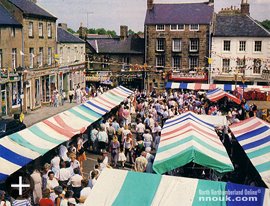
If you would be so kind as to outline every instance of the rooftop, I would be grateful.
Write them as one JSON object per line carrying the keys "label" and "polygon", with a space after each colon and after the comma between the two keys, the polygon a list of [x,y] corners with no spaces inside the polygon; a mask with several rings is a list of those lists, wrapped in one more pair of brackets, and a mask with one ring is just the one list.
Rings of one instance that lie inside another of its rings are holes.
{"label": "rooftop", "polygon": [[6,26],[13,27],[22,27],[22,26],[19,22],[18,23],[15,19],[4,7],[0,5],[0,27],[8,27]]}
{"label": "rooftop", "polygon": [[154,4],[152,9],[150,10],[148,9],[146,13],[145,23],[146,25],[161,24],[210,24],[213,14],[214,10],[214,6],[209,6],[208,3],[184,3],[178,4],[180,3],[176,4]]}
{"label": "rooftop", "polygon": [[17,7],[26,15],[28,15],[38,17],[44,17],[49,19],[56,20],[57,18],[48,12],[47,11],[36,4],[29,0],[8,0]]}
{"label": "rooftop", "polygon": [[221,13],[216,15],[216,18],[214,24],[214,36],[219,37],[217,36],[224,37],[270,37],[270,33],[260,25],[253,19],[250,16],[236,13],[228,15],[229,14],[223,14]]}
{"label": "rooftop", "polygon": [[144,39],[138,37],[130,36],[127,39],[123,40],[119,38],[111,38],[97,39],[87,40],[87,41],[96,52],[96,53],[113,54],[143,54],[144,52]]}
{"label": "rooftop", "polygon": [[83,43],[81,44],[86,43],[81,39],[79,38],[62,28],[59,28],[58,26],[57,31],[57,41],[61,43]]}

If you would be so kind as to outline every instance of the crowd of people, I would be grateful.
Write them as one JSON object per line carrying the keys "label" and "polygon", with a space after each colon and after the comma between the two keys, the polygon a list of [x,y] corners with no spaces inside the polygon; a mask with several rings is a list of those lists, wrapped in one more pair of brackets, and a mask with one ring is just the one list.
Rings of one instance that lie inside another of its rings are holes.
{"label": "crowd of people", "polygon": [[[219,115],[226,115],[229,125],[252,116],[257,115],[257,110],[256,105],[248,105],[244,101],[239,105],[234,104],[226,99],[217,103],[208,102],[204,94],[193,92],[175,91],[158,93],[154,90],[149,94],[136,90],[133,95],[127,98],[117,109],[106,115],[98,122],[90,126],[86,133],[77,137],[75,141],[60,145],[50,162],[45,163],[41,169],[36,168],[32,169],[31,174],[34,184],[33,192],[30,199],[23,200],[17,199],[13,201],[13,206],[19,206],[21,201],[29,201],[29,205],[33,205],[48,206],[52,205],[59,206],[67,206],[82,205],[96,183],[99,176],[104,170],[112,168],[133,170],[140,172],[154,173],[152,166],[154,159],[161,137],[161,129],[166,120],[180,114],[188,111],[192,111],[198,114]],[[99,155],[97,162],[88,175],[83,173],[84,163],[86,159],[86,152],[94,153]],[[75,98],[78,103],[83,102],[80,87],[73,93],[68,94],[71,100]],[[228,128],[222,128],[221,140],[226,144],[233,141],[231,137],[228,140],[229,133]],[[107,89],[100,87],[98,89],[89,91],[93,96],[101,94]],[[0,191],[0,195],[2,195],[2,202],[5,198],[4,191]],[[189,169],[184,171],[188,173],[187,177],[192,173]],[[179,173],[179,170],[174,170],[171,174]],[[227,149],[230,156],[230,144]],[[208,170],[202,170],[207,173]]]}

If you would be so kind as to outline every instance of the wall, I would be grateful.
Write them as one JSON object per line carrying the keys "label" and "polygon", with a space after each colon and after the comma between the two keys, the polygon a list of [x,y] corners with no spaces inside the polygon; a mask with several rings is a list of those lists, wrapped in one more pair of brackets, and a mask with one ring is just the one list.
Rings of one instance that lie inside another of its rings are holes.
{"label": "wall", "polygon": [[16,48],[17,50],[17,68],[20,64],[22,67],[22,56],[20,55],[20,51],[22,51],[22,29],[20,28],[15,28],[15,35],[13,38],[11,35],[12,27],[0,27],[0,49],[2,49],[2,64],[3,68],[7,69],[8,68],[12,68],[12,48]]}
{"label": "wall", "polygon": [[[213,37],[212,42],[212,58],[213,60],[212,65],[212,69],[214,68],[217,69],[218,67],[221,72],[222,70],[222,59],[225,58],[230,58],[230,66],[234,72],[237,65],[236,59],[239,58],[243,59],[245,56],[247,68],[253,66],[253,60],[249,59],[251,58],[266,59],[266,58],[270,59],[270,38],[248,37],[230,37],[226,38],[222,37]],[[231,42],[231,51],[227,52],[228,51],[223,51],[223,41],[225,40],[230,40]],[[254,52],[254,47],[255,41],[262,41],[262,52]],[[248,77],[255,77],[253,76],[261,77],[261,75],[259,74],[255,74],[253,73],[253,69],[246,69],[244,74]],[[239,41],[246,41],[246,50],[245,52],[239,51]],[[218,74],[221,75],[229,75],[227,74]],[[233,75],[232,72],[231,75]],[[268,65],[269,67],[269,62]]]}
{"label": "wall", "polygon": [[[52,49],[52,64],[54,64],[54,56],[56,52],[56,23],[53,21],[45,19],[24,18],[23,22],[23,26],[24,26],[23,30],[24,34],[24,53],[26,54],[25,61],[25,66],[28,67],[30,66],[30,53],[29,49],[34,47],[34,56],[35,54],[34,63],[34,69],[38,68],[38,63],[37,65],[38,60],[39,50],[40,47],[43,47],[43,67],[49,66],[48,65],[48,48],[51,47]],[[33,22],[33,37],[29,37],[29,22]],[[43,37],[39,37],[39,23],[43,23]],[[51,23],[52,31],[52,37],[48,37],[48,23]]]}
{"label": "wall", "polygon": [[[170,25],[165,25],[165,31],[156,31],[156,25],[146,25],[145,28],[147,42],[146,43],[146,61],[148,65],[152,66],[156,66],[156,54],[165,54],[165,67],[172,67],[172,57],[175,53],[175,55],[181,56],[182,62],[182,68],[189,68],[189,38],[199,38],[199,50],[198,54],[199,58],[199,67],[203,67],[207,66],[205,56],[208,56],[208,52],[209,48],[208,40],[209,26],[207,25],[199,25],[199,31],[189,31],[189,25],[185,25],[185,31],[170,31]],[[172,52],[172,42],[174,38],[182,38],[182,52]],[[165,38],[165,52],[156,52],[156,38]]]}
{"label": "wall", "polygon": [[[58,43],[57,45],[57,49],[59,56],[59,62],[61,66],[63,65],[74,64],[74,61],[79,60],[77,63],[81,63],[85,62],[85,43]],[[77,50],[78,52],[76,56],[75,47],[77,47]],[[69,48],[70,52],[68,55],[68,48]],[[63,52],[61,53],[61,47]],[[76,57],[77,55],[77,59]]]}

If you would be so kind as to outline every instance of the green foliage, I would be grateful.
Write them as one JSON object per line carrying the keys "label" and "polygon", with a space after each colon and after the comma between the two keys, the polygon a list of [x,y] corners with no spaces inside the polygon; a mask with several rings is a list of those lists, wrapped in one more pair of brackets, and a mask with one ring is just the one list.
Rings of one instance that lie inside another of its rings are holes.
{"label": "green foliage", "polygon": [[259,22],[263,27],[270,31],[270,20],[267,19],[261,22]]}
{"label": "green foliage", "polygon": [[67,31],[73,34],[76,32],[72,29],[70,28],[69,28],[67,28]]}

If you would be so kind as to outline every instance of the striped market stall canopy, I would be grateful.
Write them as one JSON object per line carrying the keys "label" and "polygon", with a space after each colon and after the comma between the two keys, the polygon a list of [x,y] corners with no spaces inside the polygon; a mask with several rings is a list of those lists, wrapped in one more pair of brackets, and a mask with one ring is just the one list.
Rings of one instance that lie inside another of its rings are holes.
{"label": "striped market stall canopy", "polygon": [[206,95],[206,96],[210,101],[215,102],[223,98],[224,97],[226,97],[231,100],[238,104],[242,103],[240,102],[242,101],[233,95],[226,92],[219,88],[216,89],[211,91],[209,91]]}
{"label": "striped market stall canopy", "polygon": [[260,175],[265,184],[270,188],[270,124],[256,117],[252,117],[239,123],[231,125],[230,128],[237,140],[244,150],[250,160]]}
{"label": "striped market stall canopy", "polygon": [[91,192],[84,204],[86,206],[99,206],[103,205],[122,206],[158,206],[162,205],[175,206],[181,205],[186,206],[237,206],[241,205],[250,206],[256,205],[257,206],[270,205],[270,195],[268,189],[235,184],[231,183],[219,182],[188,178],[142,173],[120,170],[108,169],[102,172]]}
{"label": "striped market stall canopy", "polygon": [[121,86],[109,91],[80,105],[74,107],[49,118],[21,131],[0,139],[0,182],[5,180],[10,175],[33,160],[41,156],[62,143],[67,141],[77,134],[83,133],[90,125],[99,119],[105,114],[111,111],[115,107],[133,93],[131,91]]}
{"label": "striped market stall canopy", "polygon": [[166,122],[162,130],[160,143],[156,155],[153,165],[153,168],[156,173],[161,174],[185,165],[188,163],[193,162],[198,164],[215,170],[221,173],[233,171],[234,169],[226,150],[215,131],[215,126],[226,125],[226,121],[224,115],[223,117],[202,115],[198,115],[192,112],[188,112],[167,121]]}
{"label": "striped market stall canopy", "polygon": [[[167,82],[166,87],[166,89],[179,89],[198,90],[213,90],[217,88],[219,88],[225,91],[234,91],[235,89],[235,85],[231,84],[211,84],[193,83],[185,83],[171,82]],[[263,91],[270,91],[270,86],[249,85],[244,85],[245,88],[251,89],[255,89]],[[237,87],[243,87],[243,85],[237,85]]]}

